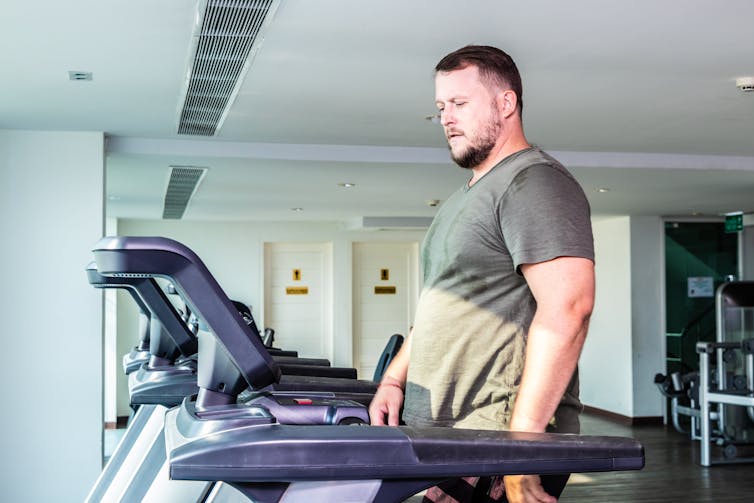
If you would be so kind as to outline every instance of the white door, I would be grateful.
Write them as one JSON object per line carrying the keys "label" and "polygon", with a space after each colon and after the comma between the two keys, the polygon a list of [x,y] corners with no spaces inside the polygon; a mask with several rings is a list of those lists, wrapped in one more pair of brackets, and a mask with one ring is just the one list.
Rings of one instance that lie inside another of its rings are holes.
{"label": "white door", "polygon": [[353,338],[354,355],[353,360],[361,379],[371,379],[378,360],[390,336],[396,333],[406,336],[412,323],[418,295],[418,243],[393,243],[365,242],[353,244],[354,283],[353,316],[354,325]]}
{"label": "white door", "polygon": [[265,265],[264,326],[275,329],[275,346],[284,349],[298,351],[300,356],[314,358],[332,358],[332,342],[331,245],[323,243],[265,243]]}

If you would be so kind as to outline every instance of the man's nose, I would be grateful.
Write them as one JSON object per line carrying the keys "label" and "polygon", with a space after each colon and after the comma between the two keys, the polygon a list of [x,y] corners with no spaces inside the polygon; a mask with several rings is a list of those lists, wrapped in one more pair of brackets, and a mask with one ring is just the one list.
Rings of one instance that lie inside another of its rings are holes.
{"label": "man's nose", "polygon": [[450,124],[455,123],[455,118],[454,113],[449,109],[447,108],[440,112],[440,122],[442,126],[446,127]]}

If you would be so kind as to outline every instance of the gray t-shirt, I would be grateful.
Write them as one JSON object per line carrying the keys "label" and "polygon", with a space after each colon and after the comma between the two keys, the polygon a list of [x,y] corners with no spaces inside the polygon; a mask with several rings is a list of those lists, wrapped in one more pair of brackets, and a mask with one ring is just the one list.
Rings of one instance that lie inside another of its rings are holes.
{"label": "gray t-shirt", "polygon": [[[581,187],[561,164],[537,148],[527,148],[506,158],[469,188],[466,184],[443,204],[427,233],[422,249],[424,283],[414,324],[403,417],[410,426],[448,426],[483,429],[503,429],[508,425],[523,368],[527,332],[536,308],[536,303],[519,269],[522,264],[539,263],[563,256],[594,258],[589,206]],[[553,431],[578,432],[578,380],[575,374],[551,424]]]}

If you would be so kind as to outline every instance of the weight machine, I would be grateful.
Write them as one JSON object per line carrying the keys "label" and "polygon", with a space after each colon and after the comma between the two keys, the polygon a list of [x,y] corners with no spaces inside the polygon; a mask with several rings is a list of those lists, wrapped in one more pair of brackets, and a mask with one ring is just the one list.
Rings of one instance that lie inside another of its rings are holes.
{"label": "weight machine", "polygon": [[[671,399],[671,421],[677,431],[690,435],[691,439],[700,441],[700,464],[707,467],[716,464],[750,462],[754,461],[754,281],[733,281],[722,284],[716,291],[716,342],[697,342],[696,350],[699,356],[699,372],[682,375],[676,373],[666,376],[659,374],[654,379],[662,394]],[[690,426],[686,428],[682,423],[682,416],[688,417]],[[717,447],[721,455],[712,457]]]}

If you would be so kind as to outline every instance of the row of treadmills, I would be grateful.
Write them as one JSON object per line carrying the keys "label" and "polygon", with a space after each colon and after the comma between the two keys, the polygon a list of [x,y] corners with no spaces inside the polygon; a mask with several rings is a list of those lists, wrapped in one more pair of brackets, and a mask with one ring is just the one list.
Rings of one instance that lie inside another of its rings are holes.
{"label": "row of treadmills", "polygon": [[[124,435],[89,494],[86,501],[129,502],[397,502],[451,477],[533,473],[548,474],[642,469],[645,455],[640,443],[628,438],[431,428],[370,426],[366,408],[376,389],[376,382],[356,379],[355,370],[331,367],[326,360],[301,359],[294,353],[266,347],[249,311],[242,316],[199,257],[182,243],[159,237],[106,237],[93,247],[94,262],[86,269],[91,284],[99,288],[126,288],[140,307],[142,342],[123,362],[129,377],[130,400],[135,412]],[[167,280],[186,307],[181,314],[156,279]],[[382,367],[396,350],[393,339],[383,354]]]}

